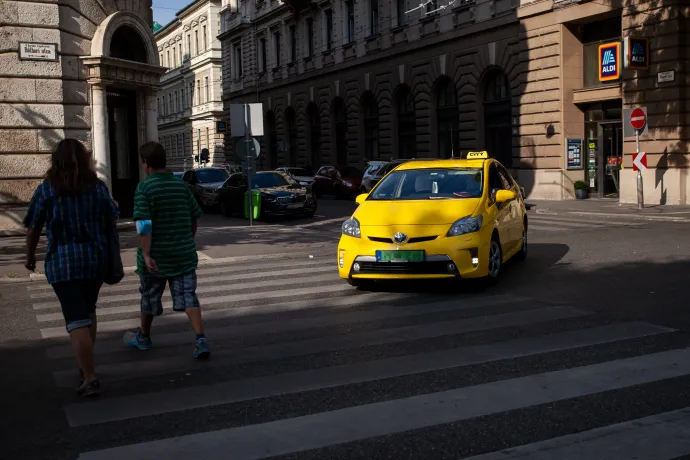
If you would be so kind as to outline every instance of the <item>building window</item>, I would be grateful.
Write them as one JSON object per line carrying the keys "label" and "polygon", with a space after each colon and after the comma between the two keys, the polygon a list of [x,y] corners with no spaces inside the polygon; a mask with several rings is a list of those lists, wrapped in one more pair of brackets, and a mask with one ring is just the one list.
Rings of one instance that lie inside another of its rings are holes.
{"label": "building window", "polygon": [[426,9],[427,13],[434,12],[438,9],[438,1],[436,0],[430,0],[428,4],[427,2]]}
{"label": "building window", "polygon": [[199,105],[202,103],[201,98],[201,87],[200,80],[197,80],[196,84],[197,98],[197,105]]}
{"label": "building window", "polygon": [[331,138],[335,143],[333,150],[336,152],[336,160],[337,166],[346,166],[347,164],[348,143],[347,136],[348,129],[347,122],[347,117],[345,104],[342,98],[339,97],[333,100],[331,118],[335,136]]}
{"label": "building window", "polygon": [[365,143],[365,156],[367,160],[373,160],[378,157],[379,149],[379,123],[378,104],[372,92],[366,92],[362,99],[362,108]]}
{"label": "building window", "polygon": [[161,52],[159,57],[160,61],[160,64],[163,68],[164,66],[163,54]]}
{"label": "building window", "polygon": [[352,43],[355,39],[355,20],[354,5],[353,0],[346,3],[347,13],[347,33],[348,43]]}
{"label": "building window", "polygon": [[314,47],[313,18],[306,18],[306,30],[308,50],[307,57],[313,57]]}
{"label": "building window", "polygon": [[210,151],[210,140],[209,129],[207,126],[206,131],[206,146]]}
{"label": "building window", "polygon": [[290,44],[290,58],[291,62],[295,62],[297,57],[297,43],[296,30],[294,25],[289,26]]}
{"label": "building window", "polygon": [[274,35],[274,43],[275,63],[275,67],[279,67],[281,63],[281,37],[280,32],[275,32]]}
{"label": "building window", "polygon": [[459,114],[456,88],[453,82],[450,78],[444,78],[437,86],[436,100],[437,104],[436,111],[438,135],[438,158],[450,158],[457,151],[459,142]]}
{"label": "building window", "polygon": [[278,167],[278,140],[275,116],[274,112],[270,111],[266,113],[266,132],[268,137],[267,141],[268,147],[268,165],[270,169],[274,169]]}
{"label": "building window", "polygon": [[396,0],[397,6],[397,25],[400,26],[406,23],[406,13],[405,15],[406,7],[406,0]]}
{"label": "building window", "polygon": [[185,88],[183,87],[180,91],[180,99],[183,111],[185,108],[186,110],[187,103],[186,99]]}
{"label": "building window", "polygon": [[261,61],[260,72],[262,73],[266,72],[267,68],[266,46],[266,41],[265,37],[261,37],[263,38],[260,38],[259,46],[259,50]]}
{"label": "building window", "polygon": [[171,92],[169,95],[168,109],[170,114],[174,113],[173,98],[173,96]]}
{"label": "building window", "polygon": [[242,77],[242,51],[240,43],[234,45],[234,59],[235,77],[239,79]]}
{"label": "building window", "polygon": [[189,85],[189,103],[190,107],[194,105],[194,82],[190,82]]}
{"label": "building window", "polygon": [[298,139],[295,110],[291,107],[287,107],[285,114],[285,123],[289,145],[289,166],[297,166],[298,156]]}
{"label": "building window", "polygon": [[175,111],[178,112],[180,111],[179,100],[179,96],[178,91],[176,91],[174,92],[175,96]]}
{"label": "building window", "polygon": [[370,0],[370,29],[371,35],[375,35],[379,33],[379,9],[378,0]]}
{"label": "building window", "polygon": [[201,149],[201,142],[200,144],[201,138],[201,128],[197,129],[197,153],[201,154],[200,153]]}
{"label": "building window", "polygon": [[157,98],[157,104],[159,115],[160,116],[162,115],[162,111],[161,102],[160,98]]}
{"label": "building window", "polygon": [[205,77],[205,100],[207,104],[210,100],[210,90],[209,77]]}
{"label": "building window", "polygon": [[202,28],[202,38],[203,50],[206,51],[207,49],[207,27],[204,25]]}
{"label": "building window", "polygon": [[397,119],[397,134],[399,158],[408,159],[416,157],[416,115],[413,94],[406,85],[402,85],[396,92],[395,97],[395,103]]}
{"label": "building window", "polygon": [[179,53],[179,60],[181,66],[184,61],[183,58],[183,54],[182,45],[181,43],[178,47]]}
{"label": "building window", "polygon": [[326,49],[331,51],[333,44],[333,13],[331,9],[324,11],[325,17],[325,35]]}
{"label": "building window", "polygon": [[171,68],[170,52],[169,48],[166,52],[166,67]]}
{"label": "building window", "polygon": [[321,126],[319,110],[316,104],[312,102],[308,105],[307,114],[309,125],[309,139],[310,147],[311,167],[317,167],[322,164],[321,153]]}
{"label": "building window", "polygon": [[198,29],[194,31],[195,39],[195,56],[199,54],[199,38]]}
{"label": "building window", "polygon": [[484,89],[484,129],[486,149],[491,157],[495,158],[507,167],[512,167],[512,137],[511,114],[512,108],[507,77],[503,72],[497,70],[487,74]]}
{"label": "building window", "polygon": [[176,68],[177,66],[177,53],[176,55],[175,50],[174,47],[172,51],[173,63],[173,68]]}
{"label": "building window", "polygon": [[187,34],[186,38],[187,42],[187,58],[191,57],[192,53],[191,44],[191,38],[190,34]]}
{"label": "building window", "polygon": [[[186,144],[185,133],[182,133],[181,138],[182,136],[182,145],[181,152],[182,156],[186,156]],[[186,167],[186,163],[184,166]]]}

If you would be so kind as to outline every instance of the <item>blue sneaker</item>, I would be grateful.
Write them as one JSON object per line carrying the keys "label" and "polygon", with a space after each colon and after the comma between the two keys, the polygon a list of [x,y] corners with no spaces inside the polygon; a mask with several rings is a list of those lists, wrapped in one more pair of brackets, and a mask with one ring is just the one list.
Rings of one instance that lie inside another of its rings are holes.
{"label": "blue sneaker", "polygon": [[196,341],[194,352],[194,359],[202,359],[210,357],[210,348],[206,339],[205,338],[201,338]]}
{"label": "blue sneaker", "polygon": [[152,348],[152,342],[150,337],[146,337],[142,336],[139,329],[136,331],[129,331],[125,333],[123,339],[126,345],[130,347],[136,348],[142,350],[148,350]]}

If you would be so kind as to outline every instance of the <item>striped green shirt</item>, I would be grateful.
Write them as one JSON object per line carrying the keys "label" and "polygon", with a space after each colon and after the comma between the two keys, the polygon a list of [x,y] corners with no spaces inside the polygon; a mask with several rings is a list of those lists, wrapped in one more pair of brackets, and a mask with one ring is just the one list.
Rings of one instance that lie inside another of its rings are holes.
{"label": "striped green shirt", "polygon": [[[134,202],[134,220],[152,220],[151,258],[156,262],[159,271],[155,276],[164,277],[172,277],[196,269],[198,262],[196,247],[192,232],[192,223],[201,218],[203,214],[197,202],[186,184],[174,176],[172,172],[153,173],[136,187]],[[137,252],[137,273],[147,274],[141,246]]]}

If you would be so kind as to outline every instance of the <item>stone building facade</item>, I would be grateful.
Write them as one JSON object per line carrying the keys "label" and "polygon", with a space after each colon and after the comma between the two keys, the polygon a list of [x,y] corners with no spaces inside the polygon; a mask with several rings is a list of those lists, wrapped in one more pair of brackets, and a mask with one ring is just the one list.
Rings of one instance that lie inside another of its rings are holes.
{"label": "stone building facade", "polygon": [[[642,138],[641,149],[649,152],[649,169],[645,174],[646,203],[685,203],[688,199],[686,165],[688,133],[687,106],[687,54],[683,39],[687,36],[688,8],[682,0],[656,1],[630,0],[488,0],[425,1],[421,6],[411,0],[316,0],[260,1],[224,0],[222,11],[223,89],[225,104],[241,102],[262,102],[264,111],[261,166],[347,164],[364,168],[366,160],[413,157],[447,157],[485,148],[510,169],[532,198],[567,199],[574,197],[573,182],[585,179],[593,196],[620,196],[620,201],[634,201],[635,185],[631,166],[634,140],[622,136],[622,109],[646,103],[649,115],[649,133]],[[650,37],[649,70],[623,70],[620,78],[603,82],[598,79],[597,51],[599,44],[620,41],[629,34]],[[581,141],[580,167],[567,168],[568,139]],[[657,73],[675,69],[674,82],[657,83]],[[613,158],[622,158],[623,169],[613,172],[605,165]],[[229,138],[226,149],[231,156],[234,142]],[[589,153],[594,157],[593,172],[589,171]]]}
{"label": "stone building facade", "polygon": [[194,157],[204,149],[209,149],[209,165],[222,164],[225,158],[224,133],[217,123],[225,121],[221,92],[222,62],[220,42],[217,38],[220,32],[220,16],[221,0],[197,0],[178,12],[174,20],[155,33],[161,65],[169,69],[161,78],[161,90],[158,96],[159,132],[160,141],[165,147],[169,157],[169,164],[172,169],[181,170],[195,166]]}
{"label": "stone building facade", "polygon": [[19,226],[27,202],[49,166],[51,151],[62,138],[71,137],[81,140],[93,154],[98,175],[108,184],[124,215],[131,213],[134,189],[144,174],[137,156],[137,146],[148,140],[158,140],[156,95],[162,70],[151,28],[152,16],[150,0],[66,0],[58,2],[34,2],[3,0],[0,4],[0,155],[0,227],[6,229]]}

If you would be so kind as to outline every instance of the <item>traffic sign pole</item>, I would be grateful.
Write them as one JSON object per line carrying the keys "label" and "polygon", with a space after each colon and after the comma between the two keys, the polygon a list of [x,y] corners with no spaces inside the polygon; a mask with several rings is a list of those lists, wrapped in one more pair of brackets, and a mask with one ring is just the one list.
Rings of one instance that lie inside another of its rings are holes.
{"label": "traffic sign pole", "polygon": [[[635,130],[636,144],[636,157],[640,154],[640,133],[646,125],[647,121],[645,111],[638,107],[633,110],[630,115],[630,123]],[[638,209],[644,209],[643,184],[643,180],[641,170],[641,168],[638,168],[637,175],[637,199]]]}
{"label": "traffic sign pole", "polygon": [[245,103],[245,141],[246,153],[247,165],[248,197],[249,219],[249,225],[253,227],[252,185],[251,184],[252,175],[251,156],[251,152],[250,143],[252,140],[250,132],[250,126],[249,105]]}

